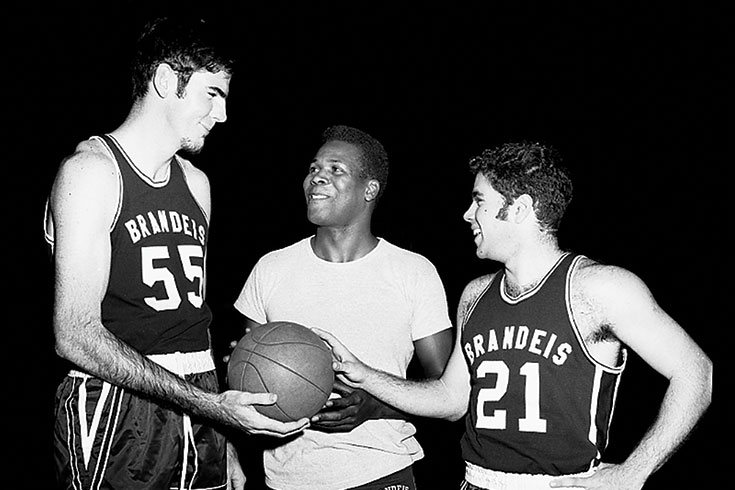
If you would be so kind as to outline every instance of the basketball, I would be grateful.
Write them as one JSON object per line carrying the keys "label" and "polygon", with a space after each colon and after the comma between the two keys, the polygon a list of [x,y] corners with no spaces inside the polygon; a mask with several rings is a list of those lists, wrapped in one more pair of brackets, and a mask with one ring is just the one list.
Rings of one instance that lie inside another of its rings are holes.
{"label": "basketball", "polygon": [[240,340],[231,354],[227,370],[228,384],[231,389],[256,393],[268,392],[276,394],[278,398],[274,405],[253,405],[259,412],[271,418],[285,422],[313,416],[322,408],[329,397],[334,383],[334,376],[331,351],[325,342],[307,327],[291,322],[280,321],[268,323],[253,329]]}

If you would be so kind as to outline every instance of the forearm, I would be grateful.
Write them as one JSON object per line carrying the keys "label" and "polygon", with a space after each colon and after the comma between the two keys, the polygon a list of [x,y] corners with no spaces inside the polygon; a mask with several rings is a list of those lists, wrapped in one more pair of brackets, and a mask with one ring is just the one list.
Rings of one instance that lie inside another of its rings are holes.
{"label": "forearm", "polygon": [[206,391],[187,382],[181,377],[163,368],[120,340],[104,327],[77,329],[76,335],[57,335],[57,351],[60,356],[68,360],[86,372],[114,384],[176,406],[193,415],[204,417],[224,423],[229,423],[218,399],[219,394]]}
{"label": "forearm", "polygon": [[410,415],[379,399],[375,398],[376,408],[374,412],[370,417],[372,419],[388,419],[409,420]]}
{"label": "forearm", "polygon": [[439,379],[413,380],[404,379],[378,370],[370,369],[367,376],[360,387],[399,411],[418,416],[456,420],[464,415],[466,408],[458,397],[453,397],[443,381]]}
{"label": "forearm", "polygon": [[[375,398],[378,407],[373,418],[409,420],[410,416],[411,415],[379,399]],[[416,383],[425,382],[431,380],[437,380],[440,376],[443,369],[446,363],[447,354],[442,358],[440,363],[436,363],[438,367],[433,369],[424,367],[424,371],[426,372],[426,377],[420,380],[418,379],[408,379],[409,383],[413,382]]]}

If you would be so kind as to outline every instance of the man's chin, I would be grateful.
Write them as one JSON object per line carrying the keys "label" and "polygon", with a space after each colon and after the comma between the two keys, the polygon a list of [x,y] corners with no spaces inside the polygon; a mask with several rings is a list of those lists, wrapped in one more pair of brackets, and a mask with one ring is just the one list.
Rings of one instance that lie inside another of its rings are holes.
{"label": "man's chin", "polygon": [[180,153],[187,155],[195,156],[201,153],[204,145],[204,139],[203,137],[199,143],[195,143],[190,140],[183,141],[180,149]]}

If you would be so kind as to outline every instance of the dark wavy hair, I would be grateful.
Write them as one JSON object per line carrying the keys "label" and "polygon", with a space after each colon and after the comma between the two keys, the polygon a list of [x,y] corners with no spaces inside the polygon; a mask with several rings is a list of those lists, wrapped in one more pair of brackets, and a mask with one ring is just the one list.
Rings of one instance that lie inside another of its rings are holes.
{"label": "dark wavy hair", "polygon": [[157,18],[146,25],[138,39],[131,67],[132,77],[132,96],[134,101],[143,97],[148,89],[148,83],[153,77],[158,66],[163,63],[169,64],[178,76],[177,96],[182,96],[192,74],[203,69],[213,73],[224,71],[230,75],[234,72],[235,59],[224,41],[215,30],[213,26],[200,19],[182,16]]}
{"label": "dark wavy hair", "polygon": [[505,204],[500,213],[506,213],[508,207],[515,199],[524,194],[528,194],[533,200],[533,206],[542,231],[556,235],[562,218],[572,198],[573,188],[568,169],[563,165],[560,154],[553,148],[542,143],[524,142],[507,143],[491,149],[484,150],[481,155],[471,158],[469,162],[470,169],[473,174],[482,173],[488,180],[493,188],[503,196]]}
{"label": "dark wavy hair", "polygon": [[321,143],[324,144],[331,141],[340,141],[352,144],[359,148],[361,152],[361,172],[360,177],[366,179],[374,179],[378,181],[380,186],[376,201],[382,196],[387,186],[389,170],[389,162],[387,153],[382,144],[376,139],[370,135],[358,129],[352,127],[341,125],[335,125],[326,129],[322,134]]}

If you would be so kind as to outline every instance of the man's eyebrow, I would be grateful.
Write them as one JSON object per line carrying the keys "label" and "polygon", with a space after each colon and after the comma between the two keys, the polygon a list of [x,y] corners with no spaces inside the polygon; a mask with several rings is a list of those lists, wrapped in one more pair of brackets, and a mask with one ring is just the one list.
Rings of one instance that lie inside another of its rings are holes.
{"label": "man's eyebrow", "polygon": [[217,94],[223,98],[227,98],[228,94],[223,91],[220,87],[216,86],[210,86],[210,90],[212,90],[216,92]]}

